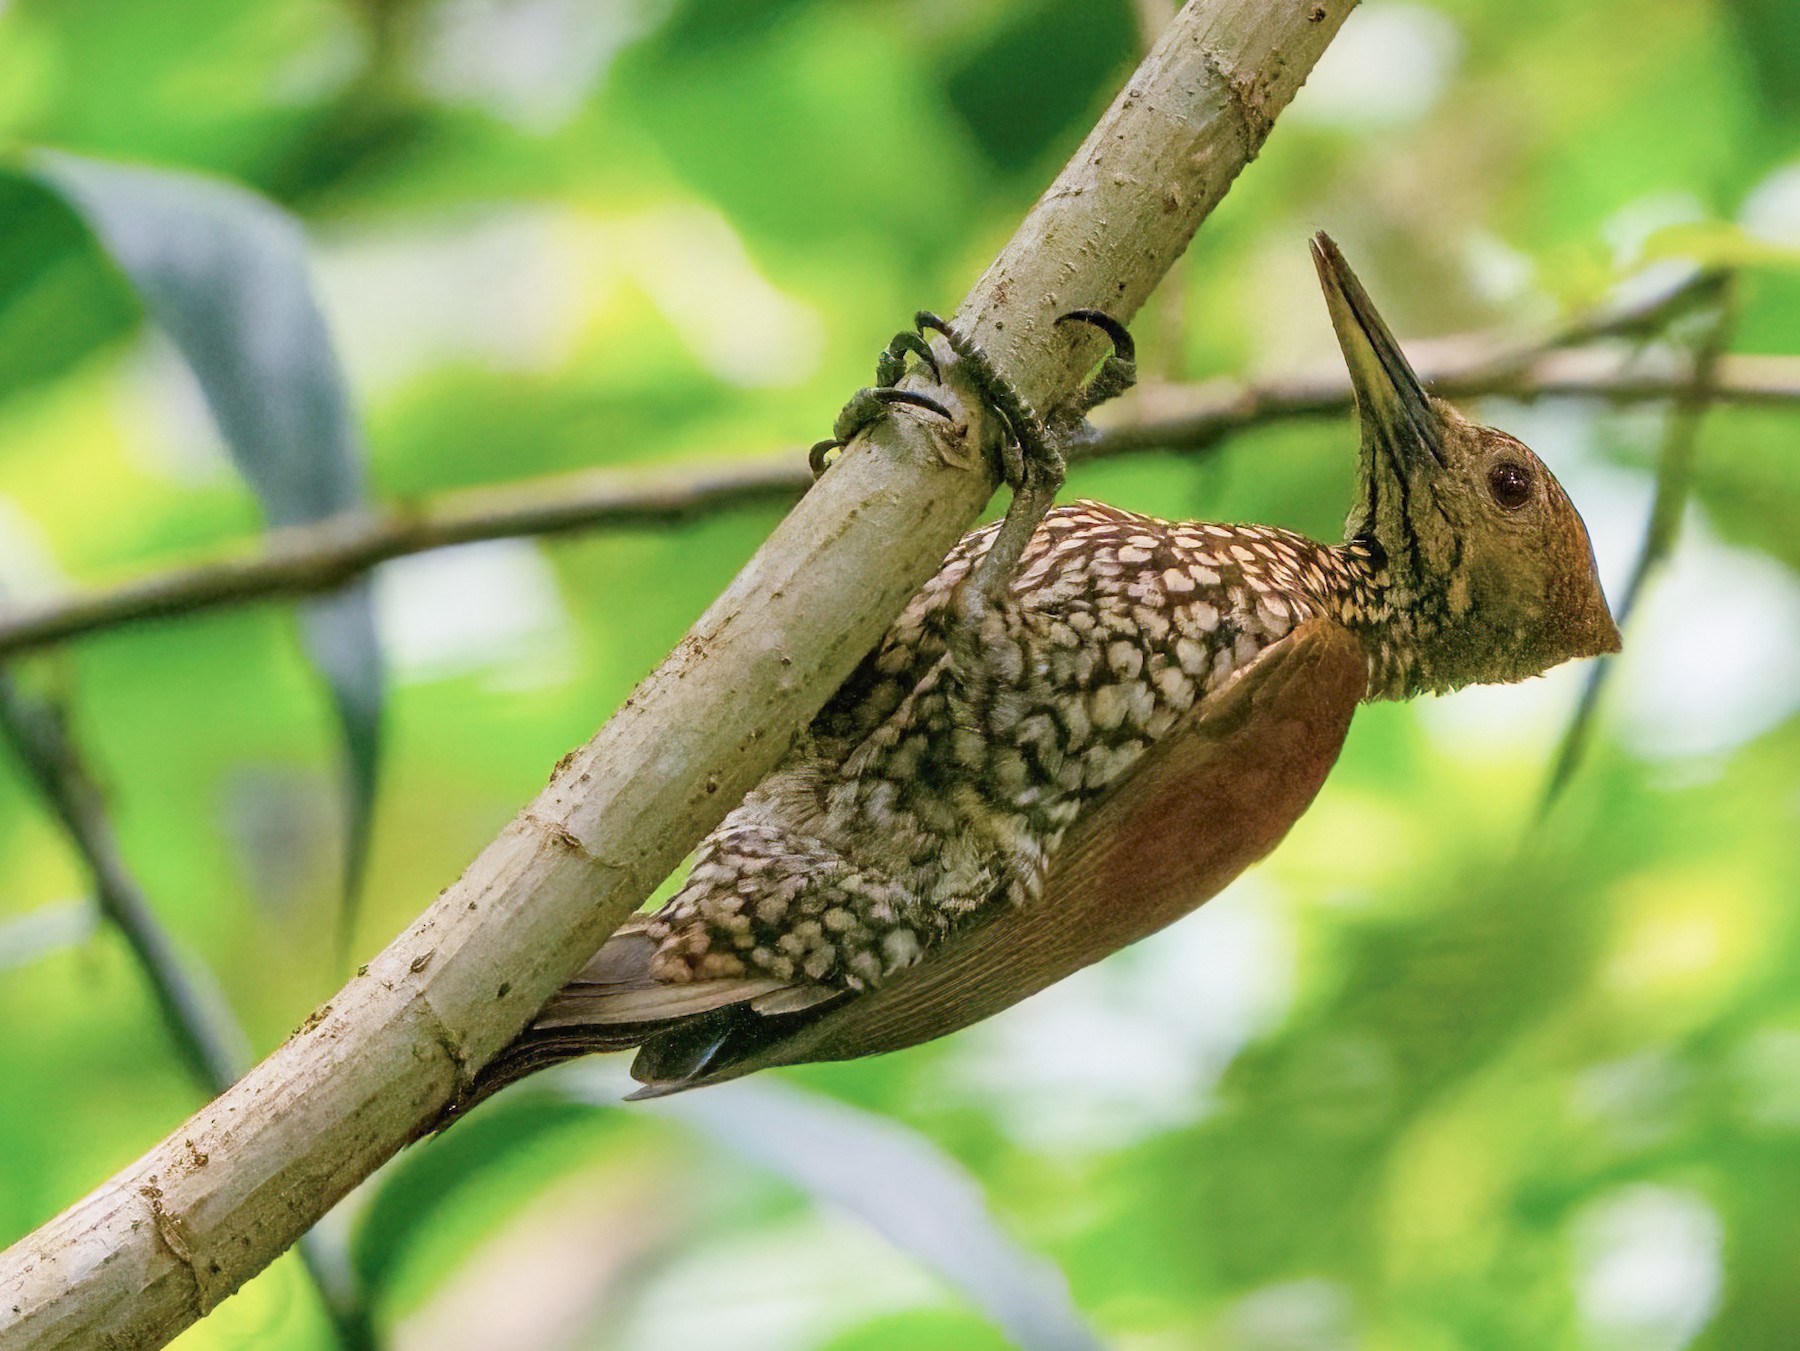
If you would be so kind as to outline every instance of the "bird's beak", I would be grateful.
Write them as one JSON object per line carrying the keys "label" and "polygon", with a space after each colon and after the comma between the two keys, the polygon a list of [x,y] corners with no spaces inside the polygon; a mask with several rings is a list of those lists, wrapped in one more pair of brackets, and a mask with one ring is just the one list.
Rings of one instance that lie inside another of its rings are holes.
{"label": "bird's beak", "polygon": [[1351,378],[1363,431],[1364,452],[1384,459],[1390,472],[1407,480],[1431,467],[1444,465],[1445,426],[1385,323],[1333,240],[1321,230],[1312,237],[1312,252],[1332,321]]}

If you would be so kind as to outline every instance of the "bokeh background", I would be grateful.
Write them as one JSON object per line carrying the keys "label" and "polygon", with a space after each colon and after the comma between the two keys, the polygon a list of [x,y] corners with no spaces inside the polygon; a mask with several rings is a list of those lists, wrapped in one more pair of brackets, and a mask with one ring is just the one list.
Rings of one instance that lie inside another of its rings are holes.
{"label": "bokeh background", "polygon": [[[1678,549],[1644,591],[1586,757],[1547,818],[1537,806],[1585,673],[1362,712],[1321,798],[1277,854],[1192,918],[978,1028],[903,1055],[782,1074],[794,1111],[831,1098],[905,1131],[863,1156],[826,1131],[817,1146],[904,1210],[910,1167],[966,1169],[1005,1235],[1059,1268],[1082,1315],[1110,1346],[1150,1349],[1781,1348],[1800,1330],[1800,401],[1708,411]],[[0,133],[13,155],[32,145],[230,178],[298,216],[364,440],[369,497],[384,505],[587,466],[801,453],[915,307],[952,308],[1115,90],[1160,14],[1152,0],[16,0],[0,6]],[[1333,358],[1304,240],[1331,228],[1404,338],[1542,325],[1696,265],[1735,269],[1732,351],[1800,355],[1800,12],[1783,0],[1369,0],[1137,326],[1150,372],[1170,380],[1297,371]],[[336,1235],[391,1346],[845,1351],[1006,1346],[982,1308],[930,1270],[930,1242],[884,1240],[817,1184],[759,1155],[754,1112],[665,1117],[528,1086],[387,1168],[344,1207]],[[266,604],[98,634],[13,664],[23,685],[62,706],[157,917],[218,985],[260,1055],[336,988],[344,822],[339,726],[288,605]],[[372,953],[445,885],[661,656],[766,534],[780,510],[765,504],[671,525],[472,545],[386,564],[373,585],[386,672],[383,753],[354,958]],[[230,459],[187,367],[73,212],[18,173],[0,181],[0,582],[15,602],[130,578],[253,543],[266,515]],[[81,864],[11,757],[0,762],[0,1243],[24,1234],[134,1157],[200,1103],[118,935],[94,917]],[[1144,455],[1075,470],[1068,491],[1164,515],[1269,521],[1335,539],[1349,492],[1354,430],[1341,419],[1264,425],[1200,457]],[[1479,411],[1540,449],[1585,513],[1615,597],[1644,536],[1667,407],[1488,399]],[[312,1285],[289,1257],[180,1339],[183,1349],[334,1346]]]}

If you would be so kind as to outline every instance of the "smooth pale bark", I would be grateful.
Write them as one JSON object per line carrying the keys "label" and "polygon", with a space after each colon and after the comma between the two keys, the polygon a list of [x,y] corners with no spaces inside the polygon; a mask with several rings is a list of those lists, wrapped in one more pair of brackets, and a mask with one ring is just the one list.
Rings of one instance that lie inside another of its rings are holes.
{"label": "smooth pale bark", "polygon": [[[0,1256],[0,1351],[162,1346],[286,1249],[353,1186],[417,1135],[781,754],[979,512],[994,487],[984,458],[969,448],[994,432],[978,409],[967,409],[968,437],[950,437],[928,416],[886,418],[802,499],[728,589],[592,741],[560,762],[547,787],[409,928],[260,1065],[132,1165]],[[1053,327],[1057,314],[1083,306],[1130,318],[1243,167],[1347,14],[1351,0],[1197,0],[1181,13],[958,311],[957,326],[980,342],[1026,397],[1045,407],[1068,395],[1101,346],[1088,330]]]}

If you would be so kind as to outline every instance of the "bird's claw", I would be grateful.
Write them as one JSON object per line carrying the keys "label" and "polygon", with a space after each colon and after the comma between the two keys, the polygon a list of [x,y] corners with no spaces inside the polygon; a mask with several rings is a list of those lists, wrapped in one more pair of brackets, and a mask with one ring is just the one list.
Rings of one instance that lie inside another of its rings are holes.
{"label": "bird's claw", "polygon": [[1060,445],[1081,438],[1086,411],[1130,388],[1136,382],[1135,345],[1125,325],[1098,309],[1075,309],[1058,317],[1056,323],[1079,322],[1097,328],[1109,338],[1113,349],[1070,403],[1057,409],[1048,424],[997,369],[981,347],[954,331],[942,317],[925,309],[914,314],[915,330],[898,332],[876,360],[876,386],[858,391],[839,414],[831,438],[815,443],[807,457],[815,477],[823,473],[829,455],[897,403],[920,407],[954,423],[956,419],[942,404],[926,395],[893,387],[906,375],[907,356],[915,356],[939,383],[943,375],[925,333],[941,334],[983,402],[997,414],[1005,428],[997,454],[999,477],[1015,491],[1047,506],[1063,482],[1067,465]]}
{"label": "bird's claw", "polygon": [[1126,327],[1115,318],[1098,309],[1076,309],[1059,316],[1057,323],[1082,322],[1098,329],[1108,337],[1113,349],[1078,394],[1069,412],[1078,419],[1091,409],[1125,392],[1137,383],[1135,343]]}
{"label": "bird's claw", "polygon": [[1047,490],[1052,498],[1064,479],[1065,461],[1038,414],[997,369],[981,347],[952,330],[947,322],[931,311],[920,311],[914,316],[918,329],[938,332],[957,355],[961,369],[966,373],[984,403],[998,414],[1007,431],[998,448],[999,477],[1017,492]]}
{"label": "bird's claw", "polygon": [[941,383],[941,371],[929,344],[917,330],[904,330],[896,334],[877,359],[875,385],[879,387],[893,387],[904,377],[906,355],[915,355],[930,372],[934,382]]}
{"label": "bird's claw", "polygon": [[1092,433],[1084,418],[1087,410],[1129,388],[1135,381],[1135,345],[1123,324],[1100,310],[1077,309],[1059,317],[1058,322],[1083,322],[1099,329],[1112,341],[1113,350],[1071,402],[1059,407],[1045,420],[1001,374],[980,347],[952,330],[939,316],[923,310],[914,319],[919,328],[938,332],[958,356],[960,365],[988,407],[996,412],[1010,434],[1001,438],[999,464],[1001,476],[1013,490],[1013,498],[997,534],[961,592],[959,602],[970,632],[979,627],[978,619],[1007,589],[1028,542],[1064,482],[1066,463],[1063,448]]}
{"label": "bird's claw", "polygon": [[957,419],[940,401],[915,391],[884,387],[870,387],[858,390],[840,411],[834,425],[833,436],[815,443],[808,452],[808,463],[815,479],[822,475],[829,466],[828,457],[831,451],[844,447],[861,430],[884,416],[891,405],[903,404],[929,411],[952,423]]}
{"label": "bird's claw", "polygon": [[885,415],[893,404],[904,404],[929,411],[954,424],[957,420],[943,404],[927,395],[895,388],[905,376],[907,355],[915,356],[930,371],[933,381],[941,383],[941,372],[935,355],[920,330],[906,330],[895,334],[877,359],[874,385],[857,391],[838,414],[831,437],[815,443],[808,452],[808,463],[815,480],[829,467],[829,453],[843,447],[860,431]]}

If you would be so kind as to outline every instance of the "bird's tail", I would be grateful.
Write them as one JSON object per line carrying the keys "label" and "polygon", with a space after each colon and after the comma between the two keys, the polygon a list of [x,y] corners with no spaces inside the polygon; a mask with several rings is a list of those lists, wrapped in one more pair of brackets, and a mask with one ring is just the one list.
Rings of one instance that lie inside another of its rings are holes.
{"label": "bird's tail", "polygon": [[533,1023],[481,1070],[471,1085],[431,1128],[441,1130],[498,1091],[534,1073],[565,1061],[594,1053],[644,1048],[632,1072],[654,1088],[666,1079],[665,1065],[674,1062],[690,1063],[717,1034],[722,1011],[738,1010],[792,987],[774,978],[741,978],[672,983],[656,980],[650,968],[658,943],[634,920],[608,940],[576,976],[550,999]]}

